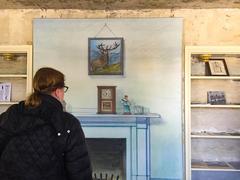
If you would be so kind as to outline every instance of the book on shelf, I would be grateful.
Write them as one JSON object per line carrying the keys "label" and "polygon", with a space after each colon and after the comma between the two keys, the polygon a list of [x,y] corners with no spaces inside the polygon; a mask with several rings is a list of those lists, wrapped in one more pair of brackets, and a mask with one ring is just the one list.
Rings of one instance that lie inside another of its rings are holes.
{"label": "book on shelf", "polygon": [[[231,169],[235,168],[232,166],[234,165],[238,167],[239,169],[240,163],[240,162],[236,163],[237,162],[233,162],[233,165],[232,165],[230,165],[231,164],[223,161],[208,161],[196,160],[192,160],[191,166],[193,167],[191,168],[196,168],[211,169]],[[235,169],[237,169],[236,167]]]}
{"label": "book on shelf", "polygon": [[207,93],[207,97],[208,103],[210,103],[212,105],[222,105],[226,104],[226,102],[225,93],[222,91],[208,91]]}
{"label": "book on shelf", "polygon": [[239,169],[240,171],[240,162],[238,161],[232,161],[234,162],[229,162],[227,163],[235,169]]}
{"label": "book on shelf", "polygon": [[5,82],[0,82],[0,102],[10,102],[11,96],[11,83]]}
{"label": "book on shelf", "polygon": [[192,160],[191,164],[192,168],[207,168],[208,167],[206,162],[202,161],[198,160],[200,161],[194,160]]}
{"label": "book on shelf", "polygon": [[226,162],[220,161],[208,161],[210,162],[206,162],[206,163],[208,167],[208,168],[219,169],[231,169],[231,168]]}

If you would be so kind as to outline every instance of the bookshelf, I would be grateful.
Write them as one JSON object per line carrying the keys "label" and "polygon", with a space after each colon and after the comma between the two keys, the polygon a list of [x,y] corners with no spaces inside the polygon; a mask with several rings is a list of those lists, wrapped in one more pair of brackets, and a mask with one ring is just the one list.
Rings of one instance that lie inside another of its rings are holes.
{"label": "bookshelf", "polygon": [[[5,101],[3,98],[0,102],[0,113],[4,112],[8,107],[19,102],[20,101],[25,99],[27,95],[31,94],[32,84],[32,46],[30,45],[15,45],[13,46],[10,45],[6,46],[0,46],[0,85],[5,83],[9,83],[11,84],[10,95],[10,100]],[[0,92],[3,96],[3,92],[4,91]]]}
{"label": "bookshelf", "polygon": [[[225,180],[223,179],[233,180],[240,177],[240,46],[186,46],[185,51],[185,124],[186,178],[188,180],[212,179]],[[210,68],[210,63],[216,62],[221,64],[221,62],[226,63],[226,68],[221,67],[220,75],[216,73],[215,69]],[[211,91],[217,92],[224,92],[225,103],[218,101],[219,96],[213,97],[209,97],[208,93]],[[208,59],[201,58],[204,56],[209,56]],[[217,98],[210,102],[209,98]]]}

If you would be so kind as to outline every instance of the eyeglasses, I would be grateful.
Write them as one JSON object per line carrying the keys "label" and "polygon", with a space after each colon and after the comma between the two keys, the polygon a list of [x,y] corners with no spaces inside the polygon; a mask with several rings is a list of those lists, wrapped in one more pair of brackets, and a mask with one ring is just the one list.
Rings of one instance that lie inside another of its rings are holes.
{"label": "eyeglasses", "polygon": [[68,90],[70,88],[67,86],[62,87],[64,88],[64,92],[65,94]]}

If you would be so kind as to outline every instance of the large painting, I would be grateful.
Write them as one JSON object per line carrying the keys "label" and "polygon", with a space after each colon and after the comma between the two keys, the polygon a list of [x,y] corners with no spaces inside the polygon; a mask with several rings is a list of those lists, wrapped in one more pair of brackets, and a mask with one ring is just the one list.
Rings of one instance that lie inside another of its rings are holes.
{"label": "large painting", "polygon": [[123,75],[123,38],[89,38],[88,41],[88,74],[91,75]]}
{"label": "large painting", "polygon": [[[39,68],[49,66],[57,69],[65,74],[66,80],[66,85],[71,88],[65,95],[65,100],[67,103],[67,110],[75,115],[94,114],[97,112],[96,100],[97,102],[96,86],[112,85],[117,86],[116,107],[117,113],[122,113],[122,107],[120,98],[127,94],[139,107],[145,106],[152,112],[164,114],[161,124],[154,124],[151,133],[151,141],[154,148],[151,149],[151,175],[157,179],[166,179],[168,176],[176,179],[182,179],[183,154],[181,137],[183,133],[182,128],[182,88],[182,69],[183,39],[183,18],[136,18],[80,19],[56,19],[40,18],[38,19],[33,19],[33,52],[34,60],[33,67],[35,73]],[[124,75],[88,75],[88,38],[97,36],[101,37],[123,37],[123,51]],[[110,32],[106,30],[99,32],[106,22],[114,33],[114,36]],[[131,179],[131,168],[126,168],[126,179]],[[86,130],[86,136],[91,137],[93,131]],[[167,152],[171,144],[172,150]],[[170,106],[175,112],[169,111]]]}

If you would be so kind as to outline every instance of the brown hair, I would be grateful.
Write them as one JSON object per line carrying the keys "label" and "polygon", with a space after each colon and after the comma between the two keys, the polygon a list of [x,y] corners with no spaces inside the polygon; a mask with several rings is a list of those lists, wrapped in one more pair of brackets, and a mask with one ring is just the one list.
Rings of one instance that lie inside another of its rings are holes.
{"label": "brown hair", "polygon": [[28,107],[36,107],[40,105],[42,101],[41,100],[40,95],[43,94],[49,94],[58,88],[61,88],[65,86],[64,81],[65,79],[64,74],[59,71],[52,68],[46,67],[42,68],[40,68],[36,73],[33,79],[33,93],[29,96],[25,102],[25,105]]}

